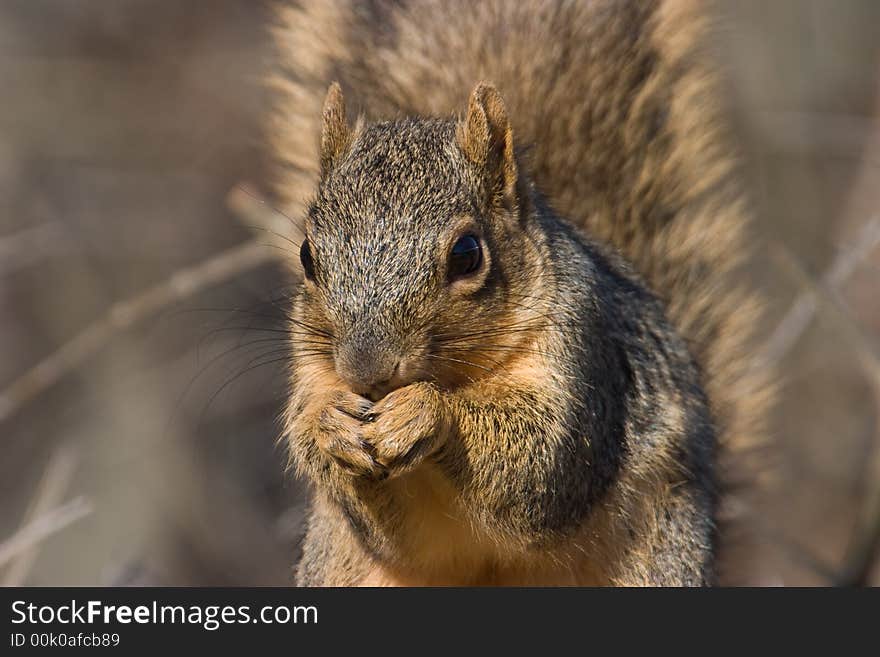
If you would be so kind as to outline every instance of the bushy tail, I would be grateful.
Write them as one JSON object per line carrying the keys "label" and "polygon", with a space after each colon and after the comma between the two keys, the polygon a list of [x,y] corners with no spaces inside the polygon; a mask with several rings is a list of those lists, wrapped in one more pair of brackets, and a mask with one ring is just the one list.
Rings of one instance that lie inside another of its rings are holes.
{"label": "bushy tail", "polygon": [[371,119],[413,114],[449,115],[466,107],[467,95],[479,79],[493,82],[505,98],[517,143],[528,147],[526,155],[537,183],[555,208],[595,238],[617,246],[667,304],[668,313],[702,367],[720,435],[722,472],[731,474],[745,462],[741,455],[761,438],[767,399],[761,375],[751,366],[752,338],[757,321],[757,294],[737,284],[736,272],[748,257],[745,212],[730,175],[731,160],[718,126],[711,68],[700,46],[704,22],[690,0],[497,1],[331,2],[304,0],[297,6],[281,10],[277,39],[285,76],[277,82],[281,97],[274,135],[277,155],[285,166],[277,189],[291,212],[300,212],[317,175],[320,107],[329,82],[339,79],[348,97]]}

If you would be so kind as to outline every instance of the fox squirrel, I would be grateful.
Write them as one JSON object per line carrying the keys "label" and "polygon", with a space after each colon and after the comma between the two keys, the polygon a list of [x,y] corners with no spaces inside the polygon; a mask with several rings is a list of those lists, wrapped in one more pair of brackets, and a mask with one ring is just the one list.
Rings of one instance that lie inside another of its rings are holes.
{"label": "fox squirrel", "polygon": [[[717,582],[723,495],[747,447],[760,439],[769,396],[747,359],[761,300],[733,274],[748,260],[746,217],[717,118],[712,71],[700,47],[703,19],[689,1],[331,2],[305,0],[281,9],[276,34],[282,68],[272,132],[279,168],[277,191],[287,211],[306,218],[299,260],[303,281],[291,311],[292,368],[290,397],[284,420],[293,465],[314,484],[314,498],[296,581],[303,585],[705,585]],[[349,122],[343,92],[363,106],[362,118]]]}

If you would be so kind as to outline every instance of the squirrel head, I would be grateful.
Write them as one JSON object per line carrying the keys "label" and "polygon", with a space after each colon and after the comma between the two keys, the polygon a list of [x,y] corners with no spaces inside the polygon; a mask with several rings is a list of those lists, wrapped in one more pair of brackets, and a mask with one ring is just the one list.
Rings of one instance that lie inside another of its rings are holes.
{"label": "squirrel head", "polygon": [[514,152],[512,132],[502,98],[492,85],[480,84],[472,92],[464,119],[410,118],[349,126],[340,85],[331,85],[324,104],[320,154],[321,174],[315,199],[309,207],[300,254],[305,281],[295,307],[294,345],[302,335],[301,358],[322,359],[353,391],[377,400],[392,390],[421,379],[452,387],[471,381],[495,368],[508,357],[503,329],[522,317],[515,311],[534,283],[537,253],[525,223],[522,178]]}

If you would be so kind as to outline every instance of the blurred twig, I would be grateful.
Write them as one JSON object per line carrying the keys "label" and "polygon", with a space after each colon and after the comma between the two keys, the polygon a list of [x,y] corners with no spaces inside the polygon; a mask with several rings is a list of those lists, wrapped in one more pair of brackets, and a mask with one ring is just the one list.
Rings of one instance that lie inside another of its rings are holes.
{"label": "blurred twig", "polygon": [[[787,354],[809,325],[817,311],[817,298],[815,286],[810,278],[810,282],[791,307],[785,316],[777,325],[772,334],[757,355],[754,361],[755,367],[774,367]],[[863,226],[851,248],[841,250],[824,277],[822,283],[827,289],[836,290],[849,278],[856,269],[880,244],[880,217],[874,217]],[[802,283],[805,273],[801,269],[797,276]],[[781,257],[791,259],[791,255],[786,253]],[[791,270],[791,265],[787,263],[786,268]]]}
{"label": "blurred twig", "polygon": [[[77,463],[77,454],[72,446],[66,445],[55,450],[51,456],[37,491],[25,515],[21,526],[25,527],[61,503],[73,477]],[[38,553],[38,545],[34,544],[28,549],[24,549],[14,558],[2,582],[3,586],[19,586],[24,583]]]}
{"label": "blurred twig", "polygon": [[[205,261],[179,271],[163,282],[129,299],[113,304],[105,315],[21,376],[0,392],[0,422],[9,418],[25,403],[48,388],[95,353],[116,334],[132,327],[140,321],[153,315],[163,308],[210,287],[271,261],[274,255],[261,240],[253,240],[225,251]],[[245,214],[252,220],[260,221],[269,210],[256,196],[232,193],[230,197],[230,205],[234,211]]]}
{"label": "blurred twig", "polygon": [[48,388],[99,350],[115,334],[131,327],[140,321],[155,314],[164,307],[272,260],[271,254],[262,243],[251,241],[223,252],[197,265],[178,271],[165,281],[130,299],[113,304],[107,313],[13,382],[0,393],[0,422],[6,420],[25,403]]}
{"label": "blurred twig", "polygon": [[0,566],[4,565],[50,536],[90,514],[93,509],[91,504],[83,497],[78,497],[42,515],[21,528],[12,536],[0,545]]}
{"label": "blurred twig", "polygon": [[[875,219],[866,226],[861,236],[863,241],[849,254],[859,254],[859,258],[852,257],[850,262],[843,262],[822,281],[814,279],[790,252],[782,247],[775,248],[774,253],[781,265],[811,293],[813,306],[806,320],[817,310],[817,304],[821,304],[827,311],[827,315],[836,325],[841,334],[847,338],[847,344],[859,357],[859,362],[874,388],[880,410],[880,355],[870,339],[852,318],[840,296],[831,284],[833,274],[846,278],[847,270],[852,271],[858,261],[868,255],[880,239],[880,221]],[[866,585],[880,548],[880,471],[869,471],[868,491],[859,516],[860,520],[856,529],[844,564],[834,582],[841,585]]]}
{"label": "blurred twig", "polygon": [[814,303],[818,303],[827,310],[827,317],[835,323],[841,334],[847,338],[849,347],[859,356],[859,362],[873,383],[880,385],[880,356],[871,341],[853,320],[836,290],[823,281],[817,280],[807,272],[796,258],[785,247],[775,246],[774,253],[776,259],[812,296]]}

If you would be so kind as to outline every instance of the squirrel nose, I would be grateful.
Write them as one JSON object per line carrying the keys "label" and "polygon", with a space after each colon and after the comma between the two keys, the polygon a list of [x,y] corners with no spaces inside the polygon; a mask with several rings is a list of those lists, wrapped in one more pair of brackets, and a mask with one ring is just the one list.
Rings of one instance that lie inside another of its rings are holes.
{"label": "squirrel nose", "polygon": [[380,350],[354,346],[350,346],[339,350],[335,362],[335,367],[339,376],[358,394],[366,394],[373,389],[388,383],[396,376],[401,361],[390,353],[384,353]]}

